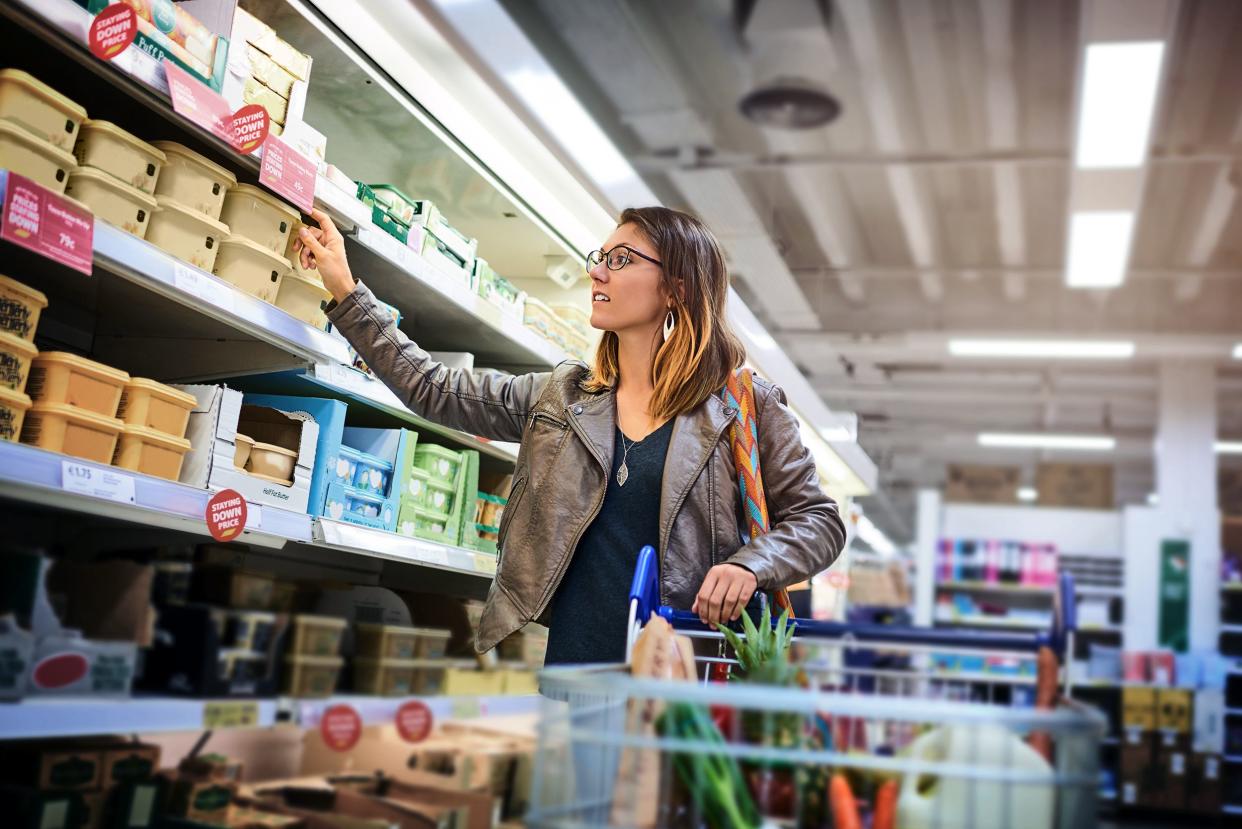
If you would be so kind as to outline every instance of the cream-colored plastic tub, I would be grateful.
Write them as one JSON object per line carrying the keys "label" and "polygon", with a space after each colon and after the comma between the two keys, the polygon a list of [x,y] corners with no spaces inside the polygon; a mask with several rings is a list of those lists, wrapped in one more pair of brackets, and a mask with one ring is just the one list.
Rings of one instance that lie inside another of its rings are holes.
{"label": "cream-colored plastic tub", "polygon": [[325,320],[323,309],[331,298],[331,293],[324,288],[321,282],[306,278],[291,272],[282,280],[275,305],[296,318],[316,327],[323,327]]}
{"label": "cream-colored plastic tub", "polygon": [[0,332],[0,387],[7,388],[22,393],[27,389],[28,378],[31,373],[32,362],[38,354],[38,349],[29,341],[12,333]]}
{"label": "cream-colored plastic tub", "polygon": [[284,673],[285,693],[293,697],[306,698],[320,698],[330,696],[335,689],[345,659],[338,656],[291,656],[287,659]]}
{"label": "cream-colored plastic tub", "polygon": [[30,398],[26,395],[8,388],[0,387],[0,440],[14,442],[18,441],[21,432],[24,419],[32,404]]}
{"label": "cream-colored plastic tub", "polygon": [[150,221],[146,237],[148,241],[170,254],[203,270],[212,271],[218,254],[220,242],[229,236],[229,228],[205,214],[190,208],[166,196],[157,196],[158,206]]}
{"label": "cream-colored plastic tub", "polygon": [[219,220],[228,189],[236,185],[236,178],[232,173],[201,155],[177,143],[169,141],[157,141],[152,144],[166,155],[166,162],[156,186],[155,194],[166,196],[194,210],[204,213],[213,219]]}
{"label": "cream-colored plastic tub", "polygon": [[198,402],[193,395],[147,378],[131,378],[125,385],[119,404],[117,416],[128,426],[146,427],[176,438],[184,437],[190,415]]}
{"label": "cream-colored plastic tub", "polygon": [[228,226],[234,236],[240,235],[282,256],[287,249],[291,232],[300,219],[300,213],[294,208],[260,188],[245,184],[241,184],[230,189],[225,198],[221,219]]}
{"label": "cream-colored plastic tub", "polygon": [[44,141],[13,123],[0,120],[0,167],[13,171],[58,194],[64,192],[71,174],[77,167],[76,162],[70,153]]}
{"label": "cream-colored plastic tub", "polygon": [[246,462],[246,469],[254,474],[291,482],[298,452],[271,444],[259,442],[255,442],[251,448],[249,456]]}
{"label": "cream-colored plastic tub", "polygon": [[97,217],[140,238],[145,238],[150,219],[157,206],[155,198],[99,170],[81,167],[69,176],[66,194],[86,204]]}
{"label": "cream-colored plastic tub", "polygon": [[31,342],[35,335],[39,318],[43,310],[48,304],[47,298],[43,293],[9,277],[0,275],[0,330],[20,337]]}
{"label": "cream-colored plastic tub", "polygon": [[166,155],[160,150],[110,122],[89,119],[83,123],[74,153],[79,166],[97,168],[150,195],[155,193],[156,184],[162,168],[166,162]]}
{"label": "cream-colored plastic tub", "polygon": [[336,617],[300,614],[291,617],[292,632],[287,652],[292,656],[335,656],[339,654],[342,636],[347,623],[344,619]]}
{"label": "cream-colored plastic tub", "polygon": [[255,444],[254,439],[240,433],[237,433],[235,437],[235,445],[234,466],[239,469],[244,469],[246,465],[251,451]]}
{"label": "cream-colored plastic tub", "polygon": [[43,352],[33,360],[26,392],[39,404],[64,404],[93,412],[110,419],[115,417],[124,389],[130,378],[126,372],[65,352]]}
{"label": "cream-colored plastic tub", "polygon": [[58,403],[35,403],[26,415],[20,441],[50,451],[58,452],[103,464],[110,464],[114,455],[118,438],[123,428],[121,421],[84,409]]}
{"label": "cream-colored plastic tub", "polygon": [[407,696],[415,693],[415,685],[421,663],[411,659],[376,659],[365,657],[355,657],[353,662],[354,666],[354,693],[382,696]]}
{"label": "cream-colored plastic tub", "polygon": [[114,466],[174,481],[178,480],[185,454],[191,450],[191,441],[142,426],[126,425],[119,438],[113,461]]}
{"label": "cream-colored plastic tub", "polygon": [[282,280],[290,271],[289,260],[250,240],[234,234],[222,241],[213,270],[216,275],[264,301],[274,303],[278,295]]}
{"label": "cream-colored plastic tub", "polygon": [[75,102],[27,73],[16,69],[0,69],[0,120],[12,121],[41,140],[68,152],[73,150],[81,125],[87,118],[87,111]]}

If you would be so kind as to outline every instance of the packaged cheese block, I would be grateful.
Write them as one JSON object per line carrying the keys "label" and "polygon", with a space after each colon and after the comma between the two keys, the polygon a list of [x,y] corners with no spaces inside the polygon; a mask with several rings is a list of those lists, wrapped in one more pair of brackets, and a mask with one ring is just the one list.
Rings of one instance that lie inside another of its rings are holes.
{"label": "packaged cheese block", "polygon": [[273,91],[287,101],[290,97],[293,86],[298,80],[265,53],[251,44],[246,44],[246,58],[251,76]]}
{"label": "packaged cheese block", "polygon": [[258,104],[266,110],[274,123],[282,125],[286,122],[288,110],[288,101],[256,78],[247,78],[243,92],[243,100],[248,104]]}

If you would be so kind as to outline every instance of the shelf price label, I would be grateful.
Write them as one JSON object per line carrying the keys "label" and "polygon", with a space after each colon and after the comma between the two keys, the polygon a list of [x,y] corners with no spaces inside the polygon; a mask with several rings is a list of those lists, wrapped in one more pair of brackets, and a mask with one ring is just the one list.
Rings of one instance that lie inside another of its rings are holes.
{"label": "shelf price label", "polygon": [[184,264],[174,263],[174,285],[179,289],[211,305],[230,312],[235,312],[235,290],[204,272]]}
{"label": "shelf price label", "polygon": [[204,704],[202,726],[204,730],[250,727],[257,725],[259,720],[259,710],[257,701],[211,701]]}
{"label": "shelf price label", "polygon": [[450,711],[452,719],[462,720],[479,718],[485,713],[484,706],[478,698],[468,697],[453,698]]}
{"label": "shelf price label", "polygon": [[259,182],[307,213],[313,209],[317,168],[313,161],[295,150],[277,136],[269,135],[263,144],[263,153],[259,177]]}
{"label": "shelf price label", "polygon": [[67,492],[123,503],[133,504],[136,500],[134,478],[128,475],[67,460],[62,462],[62,489]]}
{"label": "shelf price label", "polygon": [[164,68],[169,87],[169,92],[174,111],[232,145],[237,146],[233,124],[233,114],[226,100],[218,93],[208,87],[185,70],[165,59]]}
{"label": "shelf price label", "polygon": [[92,274],[94,216],[89,212],[17,173],[9,171],[3,174],[3,212],[0,216],[0,238],[88,275]]}

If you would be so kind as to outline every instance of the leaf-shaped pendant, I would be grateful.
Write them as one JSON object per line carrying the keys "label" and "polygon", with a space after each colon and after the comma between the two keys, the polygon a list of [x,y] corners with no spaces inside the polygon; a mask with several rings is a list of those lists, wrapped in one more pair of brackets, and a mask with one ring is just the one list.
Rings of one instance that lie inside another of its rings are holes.
{"label": "leaf-shaped pendant", "polygon": [[616,478],[618,485],[623,487],[628,479],[628,467],[624,461],[616,473]]}

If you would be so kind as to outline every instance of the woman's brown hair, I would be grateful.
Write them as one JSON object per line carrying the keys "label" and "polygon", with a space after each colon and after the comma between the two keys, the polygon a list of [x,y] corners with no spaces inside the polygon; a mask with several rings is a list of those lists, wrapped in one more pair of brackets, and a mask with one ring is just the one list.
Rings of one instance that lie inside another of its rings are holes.
{"label": "woman's brown hair", "polygon": [[[745,360],[745,349],[729,326],[726,310],[728,294],[728,270],[716,238],[702,222],[686,213],[663,207],[626,208],[617,225],[634,224],[655,247],[656,257],[663,262],[662,289],[673,304],[675,327],[671,337],[658,348],[652,370],[653,394],[650,404],[650,416],[662,420],[691,411],[724,387],[728,378]],[[604,332],[596,353],[594,369],[585,384],[587,390],[597,392],[615,387],[619,376],[618,337],[614,332]]]}

